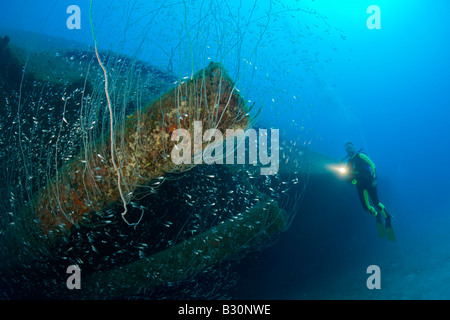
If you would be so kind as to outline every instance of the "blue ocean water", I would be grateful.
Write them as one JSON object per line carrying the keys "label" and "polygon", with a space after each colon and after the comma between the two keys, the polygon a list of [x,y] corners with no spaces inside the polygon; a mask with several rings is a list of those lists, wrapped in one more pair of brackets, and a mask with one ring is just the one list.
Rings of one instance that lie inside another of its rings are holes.
{"label": "blue ocean water", "polygon": [[[99,47],[149,62],[182,78],[214,61],[220,61],[226,68],[249,103],[261,109],[257,127],[280,129],[282,140],[297,140],[298,144],[320,154],[336,163],[345,156],[344,143],[350,141],[369,155],[377,166],[379,199],[392,215],[397,243],[377,238],[375,219],[362,209],[355,188],[329,173],[325,168],[309,181],[301,200],[302,206],[289,227],[270,247],[249,255],[231,268],[238,278],[232,298],[267,299],[450,299],[447,283],[450,278],[449,242],[450,162],[447,149],[450,144],[449,114],[450,36],[449,3],[443,0],[427,1],[286,0],[274,1],[97,1],[93,0],[91,17]],[[90,1],[27,1],[1,2],[0,29],[18,30],[56,37],[92,50],[93,44],[90,16]],[[381,272],[381,289],[367,289],[368,265],[379,265]],[[80,7],[80,29],[68,29],[67,21],[71,14],[67,9],[71,4]],[[380,29],[369,29],[373,13],[366,10],[372,5],[378,5]],[[45,42],[35,35],[33,46],[45,46]]]}

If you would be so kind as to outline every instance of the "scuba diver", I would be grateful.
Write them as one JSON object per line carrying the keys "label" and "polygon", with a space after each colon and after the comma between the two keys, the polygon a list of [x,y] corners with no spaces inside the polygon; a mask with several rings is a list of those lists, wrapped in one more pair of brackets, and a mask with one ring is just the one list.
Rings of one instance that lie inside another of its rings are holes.
{"label": "scuba diver", "polygon": [[[358,194],[363,208],[376,217],[378,235],[382,238],[388,237],[387,238],[392,241],[396,241],[395,235],[391,223],[392,216],[388,214],[384,205],[379,200],[377,190],[377,176],[375,164],[373,162],[366,154],[361,152],[363,150],[356,151],[352,142],[346,142],[345,148],[347,155],[342,161],[348,159],[345,165],[346,169],[346,181],[356,185]],[[382,215],[385,221],[385,226],[383,227],[381,215]],[[371,201],[374,206],[371,206],[370,199]]]}

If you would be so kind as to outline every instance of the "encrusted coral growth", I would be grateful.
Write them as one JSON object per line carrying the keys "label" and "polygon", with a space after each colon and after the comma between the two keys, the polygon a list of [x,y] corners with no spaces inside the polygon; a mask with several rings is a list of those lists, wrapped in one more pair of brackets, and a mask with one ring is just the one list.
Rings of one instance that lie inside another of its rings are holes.
{"label": "encrusted coral growth", "polygon": [[[228,129],[246,129],[249,124],[246,104],[223,67],[217,63],[211,63],[208,67],[199,71],[190,79],[183,81],[146,107],[129,117],[119,130],[120,136],[116,135],[115,148],[116,162],[123,178],[120,186],[129,199],[134,190],[169,171],[181,171],[186,168],[174,165],[169,156],[175,142],[171,141],[171,134],[178,128],[187,129],[193,137],[193,121],[202,121],[204,130],[216,128],[224,132]],[[47,234],[56,234],[67,231],[75,224],[88,220],[91,215],[119,199],[119,192],[117,182],[117,175],[109,158],[110,146],[106,137],[90,145],[68,164],[59,170],[56,176],[44,187],[40,190],[35,202],[35,211],[38,217],[41,229]]]}

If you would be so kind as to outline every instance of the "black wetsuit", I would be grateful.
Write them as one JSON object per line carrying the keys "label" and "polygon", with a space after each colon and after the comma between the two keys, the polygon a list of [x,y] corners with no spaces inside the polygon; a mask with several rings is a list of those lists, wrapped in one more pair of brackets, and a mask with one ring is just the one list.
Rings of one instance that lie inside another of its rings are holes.
{"label": "black wetsuit", "polygon": [[369,196],[373,204],[377,207],[380,212],[385,213],[385,209],[379,200],[376,186],[372,186],[374,181],[376,173],[374,164],[366,154],[358,152],[348,160],[347,164],[349,171],[348,181],[352,181],[356,185],[359,198],[364,209],[374,214],[378,212],[370,205]]}

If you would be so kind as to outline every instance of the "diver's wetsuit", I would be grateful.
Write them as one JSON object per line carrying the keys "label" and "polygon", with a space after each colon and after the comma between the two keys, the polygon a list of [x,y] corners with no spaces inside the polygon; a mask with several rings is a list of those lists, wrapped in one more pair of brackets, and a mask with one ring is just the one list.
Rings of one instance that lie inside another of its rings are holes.
{"label": "diver's wetsuit", "polygon": [[366,154],[359,152],[352,155],[348,161],[347,164],[350,174],[348,180],[349,181],[356,185],[359,197],[364,209],[377,216],[377,210],[370,204],[369,195],[373,203],[386,219],[387,215],[384,205],[379,200],[376,186],[371,185],[375,179],[376,173],[375,165]]}

